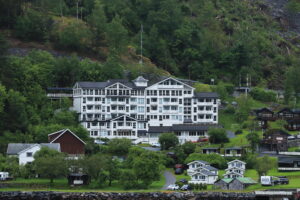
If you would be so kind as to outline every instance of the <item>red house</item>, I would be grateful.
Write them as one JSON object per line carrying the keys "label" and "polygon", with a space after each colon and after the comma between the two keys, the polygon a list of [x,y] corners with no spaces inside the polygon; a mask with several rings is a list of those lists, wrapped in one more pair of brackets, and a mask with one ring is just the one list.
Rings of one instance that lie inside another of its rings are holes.
{"label": "red house", "polygon": [[60,143],[61,151],[70,155],[77,155],[84,154],[85,152],[85,145],[86,143],[78,137],[78,136],[68,129],[64,129],[50,134],[48,135],[48,139],[49,143]]}

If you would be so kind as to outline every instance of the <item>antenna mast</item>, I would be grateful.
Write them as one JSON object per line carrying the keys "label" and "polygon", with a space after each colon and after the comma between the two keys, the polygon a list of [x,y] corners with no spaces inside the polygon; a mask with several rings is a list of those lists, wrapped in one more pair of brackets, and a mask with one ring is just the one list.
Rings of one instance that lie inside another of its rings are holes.
{"label": "antenna mast", "polygon": [[143,64],[143,24],[141,24],[141,30],[140,45],[140,60],[139,62],[142,66]]}

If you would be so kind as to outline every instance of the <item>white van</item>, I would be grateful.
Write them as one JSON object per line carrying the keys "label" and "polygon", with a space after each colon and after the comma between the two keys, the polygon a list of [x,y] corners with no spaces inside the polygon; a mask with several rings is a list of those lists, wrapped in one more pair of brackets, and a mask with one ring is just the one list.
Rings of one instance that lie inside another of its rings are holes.
{"label": "white van", "polygon": [[278,179],[277,177],[269,176],[261,176],[260,181],[262,186],[270,186],[278,184]]}
{"label": "white van", "polygon": [[7,179],[8,177],[9,179],[9,173],[7,172],[0,172],[0,181],[3,181]]}

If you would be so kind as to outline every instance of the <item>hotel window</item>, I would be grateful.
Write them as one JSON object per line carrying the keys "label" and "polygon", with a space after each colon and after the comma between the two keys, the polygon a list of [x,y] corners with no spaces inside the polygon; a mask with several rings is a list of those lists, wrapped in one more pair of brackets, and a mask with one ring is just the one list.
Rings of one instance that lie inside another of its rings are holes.
{"label": "hotel window", "polygon": [[83,98],[83,103],[86,103],[86,98]]}

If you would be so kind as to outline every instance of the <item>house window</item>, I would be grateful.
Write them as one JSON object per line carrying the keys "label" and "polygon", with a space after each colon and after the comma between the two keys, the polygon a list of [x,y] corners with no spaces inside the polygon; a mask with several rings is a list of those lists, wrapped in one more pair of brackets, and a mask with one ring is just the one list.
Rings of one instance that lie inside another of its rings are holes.
{"label": "house window", "polygon": [[33,155],[33,153],[31,152],[27,152],[26,155],[28,157],[32,157]]}

